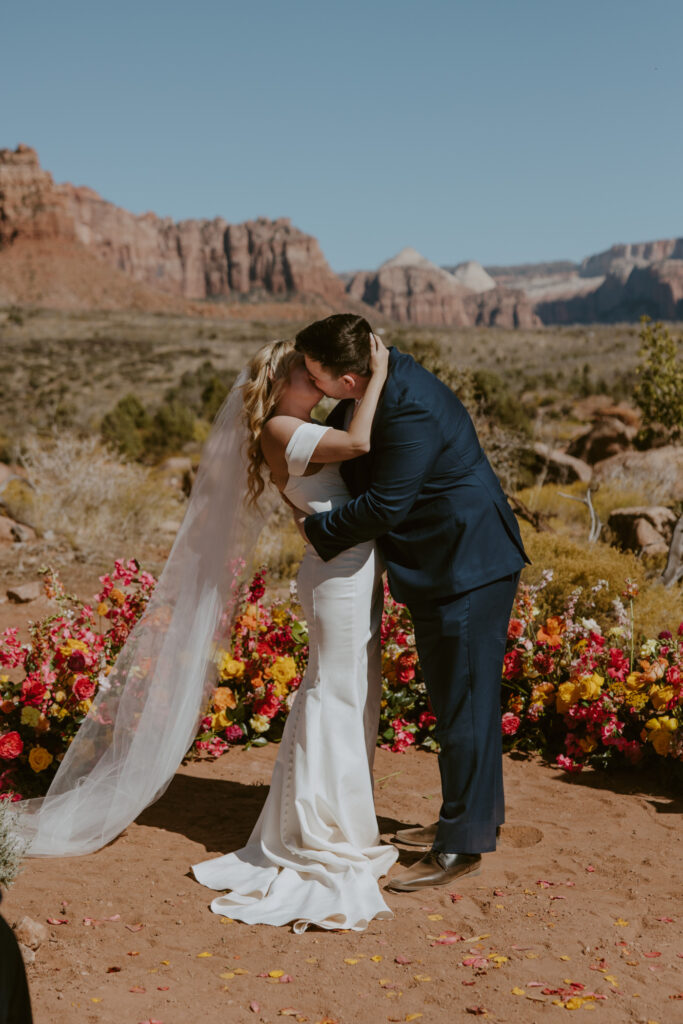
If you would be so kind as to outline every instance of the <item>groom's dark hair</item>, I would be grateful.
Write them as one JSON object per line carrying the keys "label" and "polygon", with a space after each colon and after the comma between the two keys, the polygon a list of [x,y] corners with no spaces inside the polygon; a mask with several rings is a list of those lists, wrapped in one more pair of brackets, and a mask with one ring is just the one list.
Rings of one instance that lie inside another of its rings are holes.
{"label": "groom's dark hair", "polygon": [[295,346],[296,350],[320,363],[338,377],[351,372],[364,376],[369,376],[370,342],[371,327],[364,317],[353,314],[333,314],[306,327],[296,335]]}

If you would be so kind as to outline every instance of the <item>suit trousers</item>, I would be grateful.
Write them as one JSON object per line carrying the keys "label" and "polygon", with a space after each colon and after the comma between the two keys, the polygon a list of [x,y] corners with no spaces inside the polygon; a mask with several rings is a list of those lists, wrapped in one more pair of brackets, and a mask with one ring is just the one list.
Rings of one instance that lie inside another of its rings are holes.
{"label": "suit trousers", "polygon": [[508,625],[520,573],[515,573],[459,595],[408,605],[414,624],[417,650],[427,691],[436,719],[434,734],[440,745],[439,762],[443,797],[434,851],[476,854],[496,850],[496,827],[504,822],[500,688]]}

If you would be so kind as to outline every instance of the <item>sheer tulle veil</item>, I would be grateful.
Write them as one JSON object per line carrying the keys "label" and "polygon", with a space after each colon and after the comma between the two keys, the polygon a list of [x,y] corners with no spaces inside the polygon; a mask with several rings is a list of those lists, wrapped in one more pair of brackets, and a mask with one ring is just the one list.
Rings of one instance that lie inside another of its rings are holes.
{"label": "sheer tulle veil", "polygon": [[200,465],[184,519],[152,597],[118,657],[109,675],[102,681],[90,711],[69,748],[46,796],[20,803],[18,827],[32,856],[88,854],[108,843],[164,792],[192,741],[215,679],[216,652],[229,631],[240,582],[249,570],[250,557],[266,517],[278,499],[274,488],[268,488],[257,509],[247,506],[246,425],[243,420],[242,389],[249,376],[244,370],[220,409],[203,450]]}

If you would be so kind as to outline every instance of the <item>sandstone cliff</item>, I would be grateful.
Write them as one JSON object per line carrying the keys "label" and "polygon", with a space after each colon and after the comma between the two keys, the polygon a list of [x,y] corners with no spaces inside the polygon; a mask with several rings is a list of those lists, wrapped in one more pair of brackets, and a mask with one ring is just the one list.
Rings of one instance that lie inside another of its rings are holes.
{"label": "sandstone cliff", "polygon": [[507,327],[530,327],[541,323],[532,311],[531,304],[524,293],[496,287],[492,280],[492,286],[470,267],[462,277],[474,279],[478,286],[476,290],[461,283],[453,274],[432,263],[412,248],[405,248],[396,256],[382,264],[377,271],[360,271],[353,275],[347,285],[347,293],[396,321],[421,326],[460,326],[483,325]]}
{"label": "sandstone cliff", "polygon": [[264,293],[271,296],[312,295],[337,305],[344,302],[344,286],[326,263],[316,239],[294,228],[288,219],[269,220],[262,218],[233,226],[221,218],[177,222],[149,213],[137,216],[105,200],[92,190],[67,184],[55,185],[51,175],[41,168],[35,150],[21,144],[16,150],[0,149],[0,249],[36,242],[66,244],[65,252],[80,248],[146,289],[185,299],[214,299]]}

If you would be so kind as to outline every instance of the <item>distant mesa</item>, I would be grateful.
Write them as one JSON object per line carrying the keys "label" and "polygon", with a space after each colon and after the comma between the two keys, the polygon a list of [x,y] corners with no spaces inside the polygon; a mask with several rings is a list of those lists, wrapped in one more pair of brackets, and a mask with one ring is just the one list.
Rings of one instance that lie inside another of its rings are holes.
{"label": "distant mesa", "polygon": [[541,325],[523,291],[499,287],[479,264],[471,262],[459,266],[459,276],[431,262],[413,248],[407,247],[381,265],[377,271],[359,271],[352,275],[346,286],[348,294],[355,300],[363,302],[396,322],[428,326],[472,326],[531,327]]}
{"label": "distant mesa", "polygon": [[580,262],[561,261],[488,268],[472,260],[443,268],[408,246],[376,269],[336,275],[329,266],[316,239],[293,226],[288,218],[259,218],[233,225],[221,218],[175,221],[149,213],[137,216],[109,202],[88,187],[54,183],[51,174],[41,168],[35,149],[20,144],[15,150],[0,148],[0,302],[70,309],[101,308],[139,308],[198,312],[197,302],[269,302],[295,299],[299,306],[281,304],[282,318],[349,309],[407,324],[430,326],[491,326],[528,328],[547,324],[634,321],[644,314],[671,321],[683,319],[683,238],[615,245]]}
{"label": "distant mesa", "polygon": [[[292,226],[288,218],[272,220],[261,218],[234,225],[221,218],[175,221],[149,213],[137,216],[107,201],[91,189],[67,184],[56,185],[51,175],[41,168],[36,151],[22,144],[16,150],[0,149],[0,301],[33,301],[42,306],[59,299],[59,306],[120,305],[132,300],[153,305],[154,296],[180,300],[216,300],[264,295],[268,297],[315,296],[336,307],[345,305],[344,286],[326,262],[316,239]],[[128,281],[128,300],[122,293],[122,274]],[[35,284],[37,276],[43,283],[42,294]],[[105,285],[106,272],[110,273],[110,289]],[[130,281],[138,290],[131,295]]]}

